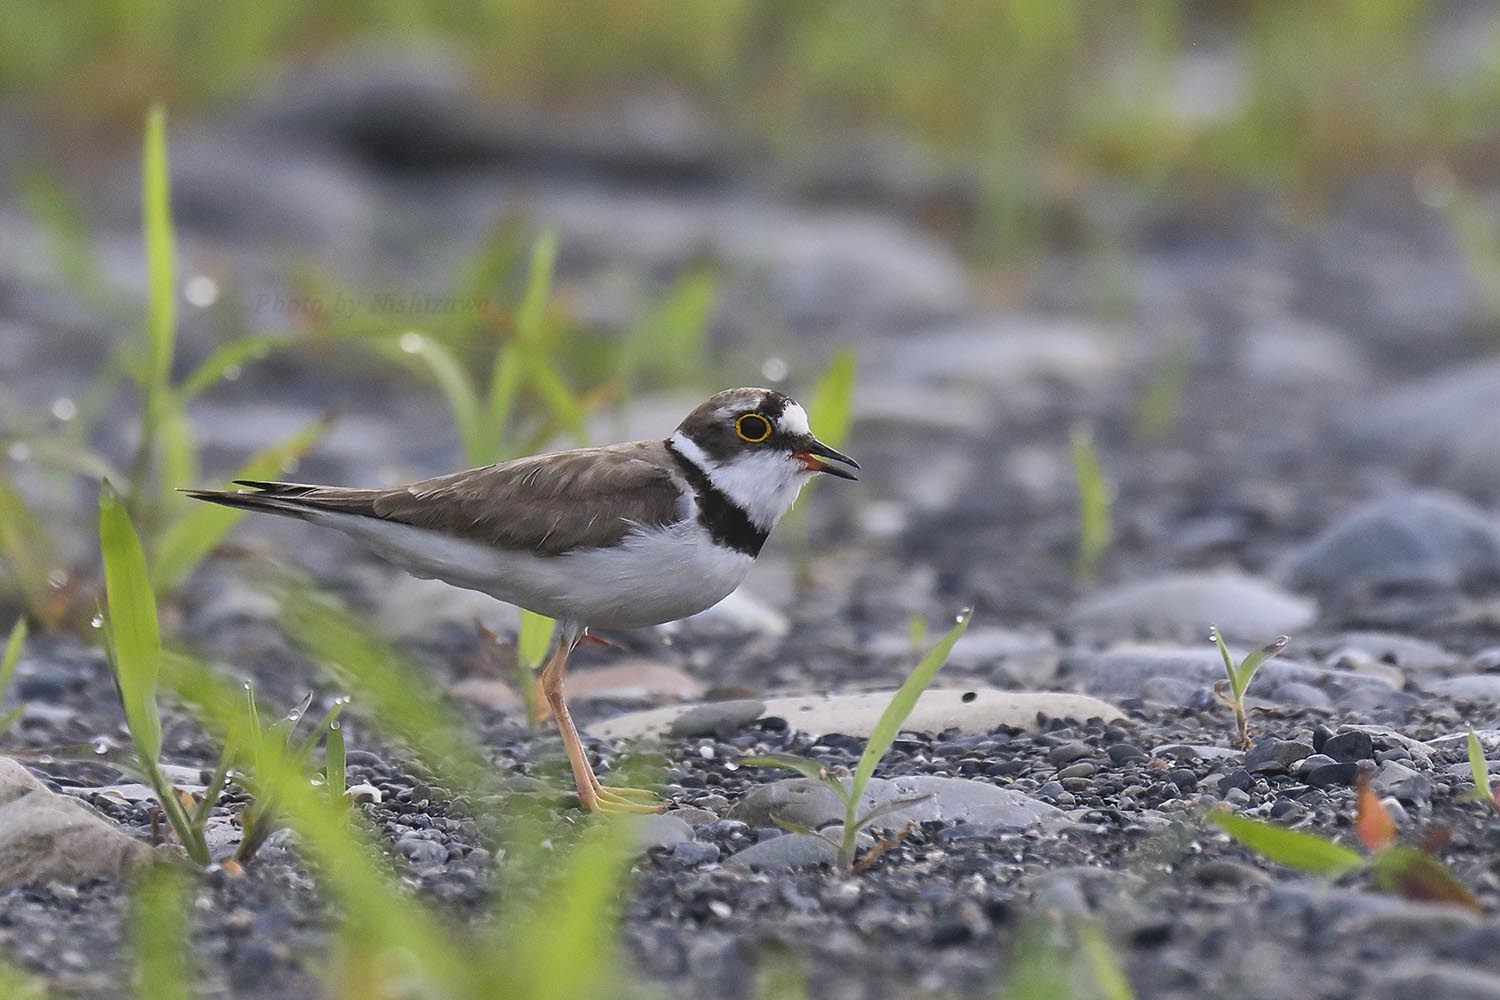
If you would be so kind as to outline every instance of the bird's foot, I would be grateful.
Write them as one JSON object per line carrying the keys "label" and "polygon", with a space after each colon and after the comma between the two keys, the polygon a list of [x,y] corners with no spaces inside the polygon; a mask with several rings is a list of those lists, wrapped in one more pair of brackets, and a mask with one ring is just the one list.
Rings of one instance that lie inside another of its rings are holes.
{"label": "bird's foot", "polygon": [[647,789],[606,786],[595,782],[586,795],[580,792],[580,800],[588,811],[615,814],[650,814],[662,812],[668,805],[655,793]]}

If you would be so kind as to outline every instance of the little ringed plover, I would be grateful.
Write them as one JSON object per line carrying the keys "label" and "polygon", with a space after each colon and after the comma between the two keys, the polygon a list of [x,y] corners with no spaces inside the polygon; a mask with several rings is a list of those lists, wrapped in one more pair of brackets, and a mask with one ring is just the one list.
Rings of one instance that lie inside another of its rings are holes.
{"label": "little ringed plover", "polygon": [[602,786],[593,771],[564,701],[563,678],[569,655],[591,627],[642,627],[684,618],[717,604],[742,582],[774,526],[791,508],[803,486],[820,472],[852,481],[858,463],[814,438],[804,408],[780,391],[740,387],[717,393],[693,410],[668,438],[531,456],[384,490],[239,480],[248,491],[187,490],[192,497],[225,505],[293,517],[339,529],[384,558],[418,577],[438,579],[558,619],[558,643],[538,679],[560,729],[582,806],[596,811],[654,811],[651,792]]}

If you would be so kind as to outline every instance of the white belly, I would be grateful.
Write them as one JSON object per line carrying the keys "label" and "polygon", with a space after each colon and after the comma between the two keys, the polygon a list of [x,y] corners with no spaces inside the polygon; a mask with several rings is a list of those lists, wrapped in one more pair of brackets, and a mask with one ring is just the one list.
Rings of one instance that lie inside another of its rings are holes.
{"label": "white belly", "polygon": [[554,557],[494,548],[445,536],[427,530],[355,515],[319,512],[308,519],[344,531],[392,563],[419,577],[438,579],[455,586],[477,591],[541,614],[589,626],[622,628],[647,626],[680,619],[709,608],[727,596],[744,580],[754,561],[748,555],[713,544],[696,520],[631,534],[619,546],[578,550]]}

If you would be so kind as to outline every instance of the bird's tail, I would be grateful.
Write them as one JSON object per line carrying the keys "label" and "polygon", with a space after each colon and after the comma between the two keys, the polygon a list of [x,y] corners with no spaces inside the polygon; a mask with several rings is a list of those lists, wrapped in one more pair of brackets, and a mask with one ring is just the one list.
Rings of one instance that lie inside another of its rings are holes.
{"label": "bird's tail", "polygon": [[307,519],[310,515],[320,512],[334,512],[373,515],[373,499],[380,491],[273,482],[239,480],[233,484],[249,489],[231,491],[184,489],[180,491],[192,498],[235,508]]}

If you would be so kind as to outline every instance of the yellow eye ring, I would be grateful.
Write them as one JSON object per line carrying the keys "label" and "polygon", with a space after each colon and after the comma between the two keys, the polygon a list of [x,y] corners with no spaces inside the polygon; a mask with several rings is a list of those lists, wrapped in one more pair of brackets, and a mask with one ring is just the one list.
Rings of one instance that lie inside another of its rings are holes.
{"label": "yellow eye ring", "polygon": [[735,430],[740,439],[749,443],[763,443],[771,436],[772,426],[769,420],[757,413],[748,413],[740,416],[735,423]]}

